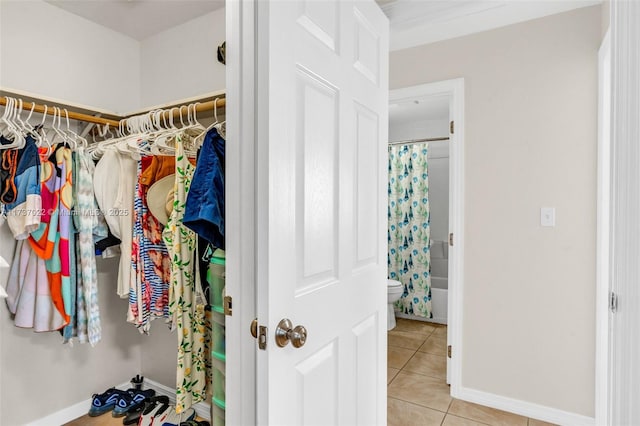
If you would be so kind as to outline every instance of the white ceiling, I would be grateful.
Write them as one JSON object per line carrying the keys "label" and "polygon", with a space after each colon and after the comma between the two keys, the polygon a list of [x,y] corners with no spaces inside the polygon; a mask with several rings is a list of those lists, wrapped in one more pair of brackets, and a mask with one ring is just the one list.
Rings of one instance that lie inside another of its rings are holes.
{"label": "white ceiling", "polygon": [[[391,50],[396,50],[484,31],[541,17],[601,3],[603,0],[376,0],[391,21]],[[206,13],[224,7],[225,0],[44,0],[49,3],[92,21],[138,40],[143,39]]]}
{"label": "white ceiling", "polygon": [[225,0],[45,0],[51,4],[57,6],[67,11],[109,28],[138,40],[142,40],[156,34],[207,13],[224,7]]}
{"label": "white ceiling", "polygon": [[386,14],[390,18],[391,28],[391,50],[397,50],[471,34],[567,11],[602,3],[602,0],[376,0]]}

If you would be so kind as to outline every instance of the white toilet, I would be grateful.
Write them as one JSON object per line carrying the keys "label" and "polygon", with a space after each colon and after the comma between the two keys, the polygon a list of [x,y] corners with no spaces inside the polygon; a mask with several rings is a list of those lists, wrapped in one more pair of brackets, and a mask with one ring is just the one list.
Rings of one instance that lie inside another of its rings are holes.
{"label": "white toilet", "polygon": [[388,316],[387,329],[391,330],[396,327],[396,322],[394,310],[394,303],[400,298],[404,291],[404,287],[401,282],[394,280],[388,279]]}

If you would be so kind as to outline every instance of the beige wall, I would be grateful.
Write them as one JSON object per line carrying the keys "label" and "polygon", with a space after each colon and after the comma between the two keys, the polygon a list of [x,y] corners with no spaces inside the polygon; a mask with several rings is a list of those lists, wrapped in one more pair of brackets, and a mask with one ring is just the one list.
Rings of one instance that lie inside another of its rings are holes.
{"label": "beige wall", "polygon": [[[87,345],[63,345],[59,333],[35,333],[30,330],[15,328],[4,302],[0,300],[0,408],[0,425],[5,426],[21,425],[43,417],[87,399],[94,393],[99,393],[112,386],[126,382],[141,370],[140,335],[134,327],[126,323],[127,302],[118,298],[115,292],[117,268],[117,259],[98,260],[98,276],[103,339],[94,349]],[[0,256],[11,259],[13,239],[6,225],[0,228]],[[8,273],[8,269],[0,269],[0,282],[4,286]]]}
{"label": "beige wall", "polygon": [[[390,53],[390,89],[461,77],[465,78],[465,239],[462,376],[462,386],[587,416],[594,416],[596,168],[597,96],[597,55],[601,34],[601,6],[594,6],[469,36]],[[556,207],[556,228],[540,227],[540,209],[543,205]]]}
{"label": "beige wall", "polygon": [[602,12],[601,17],[602,15],[601,24],[602,36],[603,38],[606,34],[610,26],[610,16],[611,4],[610,0],[605,0],[602,4]]}
{"label": "beige wall", "polygon": [[155,320],[152,325],[150,335],[144,337],[141,349],[142,367],[142,372],[144,376],[171,388],[175,388],[176,384],[177,355],[178,339],[176,332],[170,332],[167,326],[160,320]]}

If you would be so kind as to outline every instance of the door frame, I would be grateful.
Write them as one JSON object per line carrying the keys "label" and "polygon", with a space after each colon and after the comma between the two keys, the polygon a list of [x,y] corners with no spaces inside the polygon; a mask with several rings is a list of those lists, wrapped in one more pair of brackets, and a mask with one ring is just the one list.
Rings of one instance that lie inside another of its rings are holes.
{"label": "door frame", "polygon": [[449,119],[455,123],[454,132],[449,134],[449,232],[453,234],[453,246],[449,246],[448,283],[448,325],[447,342],[452,348],[452,357],[447,360],[447,375],[452,397],[458,397],[462,386],[462,362],[463,334],[464,262],[464,142],[465,127],[464,116],[465,109],[464,84],[464,78],[453,79],[390,90],[389,103],[421,97],[448,97],[450,101],[449,114]]}
{"label": "door frame", "polygon": [[610,424],[609,401],[610,392],[609,373],[609,326],[610,258],[611,218],[611,91],[611,38],[609,30],[603,40],[598,55],[598,132],[597,155],[597,236],[596,244],[597,250],[596,257],[596,346],[595,363],[596,367],[595,382],[595,424]]}
{"label": "door frame", "polygon": [[640,232],[640,225],[637,219],[640,214],[640,175],[638,166],[640,162],[640,148],[637,142],[640,126],[637,118],[640,114],[640,105],[638,98],[640,91],[640,2],[613,1],[611,5],[610,27],[611,33],[612,82],[611,89],[612,104],[611,125],[611,206],[610,265],[611,289],[619,295],[617,314],[609,314],[609,347],[608,424],[637,424],[640,418],[640,406],[636,403],[640,397],[640,370],[631,367],[640,355],[640,339],[637,333],[637,325],[640,321],[640,295],[637,284],[640,279],[640,270],[637,266],[637,259],[640,255],[640,245],[636,237]]}
{"label": "door frame", "polygon": [[231,425],[256,425],[257,401],[256,378],[256,340],[250,335],[250,323],[256,316],[255,284],[256,280],[256,230],[259,225],[256,221],[256,172],[255,168],[256,144],[256,99],[257,85],[255,69],[256,65],[256,27],[255,18],[257,1],[232,1],[226,3],[226,38],[227,46],[226,79],[226,114],[229,118],[227,125],[226,164],[225,177],[226,265],[225,294],[232,297],[232,314],[226,317],[226,398],[225,423]]}

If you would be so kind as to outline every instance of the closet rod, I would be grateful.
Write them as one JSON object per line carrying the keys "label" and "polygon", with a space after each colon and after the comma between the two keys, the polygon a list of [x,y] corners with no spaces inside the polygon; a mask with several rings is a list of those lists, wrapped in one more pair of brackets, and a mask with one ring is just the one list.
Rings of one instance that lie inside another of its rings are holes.
{"label": "closet rod", "polygon": [[[114,120],[71,111],[67,109],[69,118],[80,121],[104,125],[108,124],[113,127],[117,128],[122,120],[125,120],[131,117],[122,117],[121,120]],[[226,104],[226,98],[218,98],[217,103],[213,100],[196,104],[195,110],[198,112],[210,111],[214,110],[214,105],[217,104],[217,108],[224,108]],[[169,118],[168,114],[173,115],[174,119],[179,117],[181,107],[187,106],[183,104],[168,108],[164,110],[165,118]],[[34,112],[44,113],[46,109],[47,114],[53,115],[54,111],[53,107],[35,104]],[[30,111],[34,107],[34,103],[23,101],[23,111]],[[6,106],[8,98],[4,97],[0,97],[0,106]],[[144,115],[144,113],[140,113],[139,115]],[[186,114],[185,110],[182,114]]]}
{"label": "closet rod", "polygon": [[[187,106],[195,103],[196,105],[195,109],[196,113],[207,111],[213,111],[215,106],[219,109],[224,109],[226,102],[226,98],[222,97],[217,98],[210,101],[198,103],[200,102],[192,102],[188,104],[184,104],[158,109],[164,111],[163,118],[167,119],[169,118],[169,114],[173,115],[174,120],[179,117],[181,109]],[[142,113],[137,113],[136,115],[132,116],[123,117],[123,120],[136,116],[144,115],[149,112],[154,110],[150,110]],[[182,111],[184,117],[186,117],[187,112],[186,109]]]}
{"label": "closet rod", "polygon": [[[67,109],[69,118],[75,120],[99,124],[103,125],[108,124],[111,126],[118,127],[119,121],[94,116],[82,113],[74,112]],[[50,106],[45,107],[45,105],[35,104],[34,112],[43,113],[45,112],[50,115],[54,115],[54,108]],[[34,107],[34,103],[23,101],[23,111],[29,112]],[[0,97],[0,105],[6,106],[7,102],[7,98],[3,96],[4,97]],[[64,108],[62,108],[63,112]]]}
{"label": "closet rod", "polygon": [[439,137],[437,138],[432,138],[414,139],[408,140],[394,141],[387,143],[390,145],[398,145],[415,143],[428,142],[447,141],[451,139],[448,137]]}

